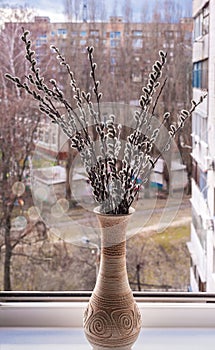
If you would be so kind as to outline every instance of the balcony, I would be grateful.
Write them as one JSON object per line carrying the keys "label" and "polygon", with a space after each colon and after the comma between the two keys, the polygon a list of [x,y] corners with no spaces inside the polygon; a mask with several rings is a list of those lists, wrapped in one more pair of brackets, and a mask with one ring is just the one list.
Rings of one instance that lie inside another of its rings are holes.
{"label": "balcony", "polygon": [[193,225],[191,223],[191,240],[187,245],[193,261],[197,268],[198,274],[200,277],[202,282],[205,282],[206,280],[206,259],[205,250],[202,246],[199,239],[198,235]]}
{"label": "balcony", "polygon": [[[200,104],[196,110],[196,113],[200,114],[203,117],[207,117],[208,112],[207,108],[208,104],[208,97],[207,97],[205,98],[204,98],[203,102]],[[193,88],[193,98],[195,101],[199,101],[200,97],[205,94],[205,92],[198,88]]]}
{"label": "balcony", "polygon": [[191,201],[192,205],[195,209],[196,212],[203,217],[210,217],[209,212],[207,204],[203,196],[203,194],[200,190],[198,186],[194,180],[192,180],[192,196]]}

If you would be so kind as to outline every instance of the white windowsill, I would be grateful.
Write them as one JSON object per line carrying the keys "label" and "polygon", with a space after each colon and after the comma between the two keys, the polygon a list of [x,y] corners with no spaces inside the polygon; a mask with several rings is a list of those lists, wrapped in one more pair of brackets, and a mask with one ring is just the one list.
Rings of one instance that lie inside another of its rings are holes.
{"label": "white windowsill", "polygon": [[[56,328],[38,328],[14,329],[0,328],[0,349],[3,350],[90,350],[92,348],[86,339],[82,328],[78,328]],[[202,329],[188,328],[143,328],[136,342],[132,348],[132,350],[171,350],[175,349],[180,350],[201,350],[205,349],[210,350],[214,350],[215,338],[215,330],[206,328]]]}
{"label": "white windowsill", "polygon": [[[36,302],[12,302],[0,303],[0,327],[82,327],[83,314],[88,302]],[[186,327],[215,328],[215,303],[205,303],[199,302],[195,303],[185,302],[187,303],[179,302],[155,302],[157,303],[149,302],[137,302],[142,315],[143,325],[144,328],[153,327]]]}
{"label": "white windowsill", "polygon": [[[35,302],[4,302],[0,303],[0,350],[88,350],[92,349],[85,337],[82,325],[83,315],[87,302],[79,302],[68,301],[54,302],[56,301],[43,302],[35,300]],[[199,350],[205,349],[210,350],[214,350],[215,338],[215,304],[212,298],[209,303],[207,299],[197,302],[177,302],[169,300],[166,302],[155,301],[157,302],[137,302],[142,315],[143,327],[137,340],[131,350],[170,350],[174,349],[181,350],[188,350],[192,349]]]}

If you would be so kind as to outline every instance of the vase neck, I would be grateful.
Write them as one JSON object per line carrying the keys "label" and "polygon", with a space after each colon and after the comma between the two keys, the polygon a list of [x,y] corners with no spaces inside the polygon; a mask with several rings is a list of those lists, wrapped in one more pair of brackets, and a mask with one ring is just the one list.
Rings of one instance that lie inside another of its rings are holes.
{"label": "vase neck", "polygon": [[101,246],[102,248],[106,248],[110,247],[117,246],[126,241],[126,232],[128,221],[130,217],[130,215],[97,215],[100,224],[101,230]]}
{"label": "vase neck", "polygon": [[117,215],[98,215],[98,219],[101,227],[101,255],[100,268],[99,273],[94,292],[96,293],[97,297],[103,297],[105,296],[109,298],[122,298],[122,295],[126,294],[126,297],[131,294],[130,288],[127,275],[126,262],[126,230],[128,221],[130,216],[128,215],[119,216]]}

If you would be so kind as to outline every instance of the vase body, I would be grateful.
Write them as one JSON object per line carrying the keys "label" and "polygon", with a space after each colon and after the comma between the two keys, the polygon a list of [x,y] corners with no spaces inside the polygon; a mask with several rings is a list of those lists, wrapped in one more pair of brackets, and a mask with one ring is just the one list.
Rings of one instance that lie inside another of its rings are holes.
{"label": "vase body", "polygon": [[130,215],[107,215],[97,214],[98,219],[101,227],[101,259],[99,272],[96,284],[94,289],[84,316],[84,326],[85,334],[89,342],[92,346],[94,350],[107,350],[111,349],[122,350],[130,350],[137,338],[141,328],[141,316],[133,296],[128,280],[126,265],[126,229],[128,220]]}

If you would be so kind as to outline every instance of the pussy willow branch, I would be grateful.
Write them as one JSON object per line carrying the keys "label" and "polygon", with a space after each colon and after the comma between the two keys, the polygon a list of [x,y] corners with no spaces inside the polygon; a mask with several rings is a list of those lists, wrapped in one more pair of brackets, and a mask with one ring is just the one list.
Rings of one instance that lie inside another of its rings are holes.
{"label": "pussy willow branch", "polygon": [[98,88],[100,84],[100,82],[96,80],[95,69],[96,71],[97,65],[94,61],[93,63],[93,53],[94,49],[91,45],[91,47],[87,47],[89,60],[90,62],[91,69],[91,73],[90,73],[93,80],[94,86],[93,91],[95,94],[97,102],[98,110],[98,120],[100,124],[101,122],[101,117],[100,104],[100,100],[102,97],[102,93],[99,93]]}
{"label": "pussy willow branch", "polygon": [[[153,164],[149,167],[147,172],[145,173],[143,179],[142,177],[142,181],[144,184],[144,180],[148,180],[148,178],[152,169],[153,169],[156,163],[163,153],[167,152],[168,150],[168,146],[170,146],[171,141],[176,135],[183,127],[183,126],[186,121],[186,120],[190,118],[192,114],[196,109],[203,101],[207,96],[207,94],[206,94],[202,96],[201,96],[198,102],[192,101],[191,102],[191,108],[189,111],[183,110],[180,112],[179,119],[181,115],[182,116],[181,112],[187,112],[183,119],[183,123],[178,123],[178,124],[177,128],[174,129],[174,133],[171,133],[171,131],[169,131],[169,136],[168,140],[163,147],[158,156],[154,159]],[[131,206],[138,193],[141,184],[134,189],[134,196],[133,200],[130,200],[129,205],[130,206]],[[138,175],[136,178],[137,181],[137,179],[140,173],[140,171]]]}
{"label": "pussy willow branch", "polygon": [[[72,135],[70,130],[66,126],[65,122],[52,101],[52,97],[56,101],[61,102],[65,107],[70,116],[70,111],[76,119],[84,133],[85,137],[83,140],[92,150],[92,154],[94,155],[94,160],[96,161],[94,146],[86,129],[86,125],[83,124],[79,116],[68,102],[64,97],[63,92],[58,88],[57,84],[54,79],[49,80],[53,86],[53,89],[50,89],[44,82],[44,78],[40,76],[40,71],[37,67],[36,61],[34,57],[35,53],[31,48],[32,43],[27,38],[29,34],[28,30],[24,32],[21,38],[25,44],[26,50],[26,58],[29,62],[31,66],[31,71],[35,76],[35,80],[30,73],[26,78],[39,92],[38,94],[35,90],[31,90],[29,86],[25,83],[22,83],[18,77],[13,77],[9,74],[6,74],[6,77],[15,82],[18,87],[24,89],[37,100],[40,102],[39,106],[41,111],[46,113],[51,118],[53,122],[58,123],[62,127],[65,134],[71,139]],[[57,48],[55,48],[56,53],[59,55],[59,59],[63,62],[67,69],[67,70],[71,77],[72,73],[69,66],[60,54]],[[45,94],[45,98],[41,94],[41,90]],[[76,126],[76,132],[78,132],[78,128]]]}
{"label": "pussy willow branch", "polygon": [[[44,78],[39,76],[40,71],[37,65],[36,61],[34,57],[35,53],[31,48],[32,44],[30,40],[27,40],[27,38],[30,33],[23,30],[24,32],[21,38],[25,44],[26,50],[26,59],[30,62],[32,71],[35,75],[36,81],[32,80],[30,74],[28,77],[30,80],[38,90],[43,91],[46,95],[46,100],[50,103],[51,107],[51,112],[56,111],[55,115],[56,115],[59,120],[61,117],[55,107],[51,100],[48,96],[55,98],[61,102],[66,108],[66,110],[71,111],[77,120],[80,125],[81,129],[84,131],[86,139],[89,145],[91,144],[88,134],[85,127],[81,121],[79,116],[65,98],[63,92],[58,88],[56,83],[54,79],[51,79],[51,82],[54,87],[53,90],[49,89],[47,85],[44,82]],[[63,62],[67,69],[67,70],[71,77],[71,73],[69,66],[65,61],[65,60],[61,55],[57,48],[52,47],[56,52],[59,56],[59,59]],[[39,102],[42,102],[47,108],[47,105],[43,99]]]}
{"label": "pussy willow branch", "polygon": [[[104,126],[102,126],[101,116],[100,103],[100,99],[102,98],[102,94],[98,92],[98,88],[100,84],[100,82],[96,80],[95,69],[96,71],[97,66],[95,62],[93,62],[93,56],[94,48],[89,46],[87,48],[88,54],[88,58],[90,62],[91,70],[90,75],[93,81],[94,87],[93,86],[93,91],[96,97],[98,111],[97,115],[96,112],[93,114],[96,127],[98,134],[100,138],[101,146],[102,144],[101,150],[103,154],[105,164],[106,182],[106,187],[108,192],[108,196],[110,196],[109,182],[109,178],[107,152],[107,145],[104,132]],[[89,105],[89,100],[87,97],[87,95],[83,95],[85,98],[87,104]],[[102,182],[104,186],[104,178]],[[98,115],[98,119],[96,116]]]}
{"label": "pussy willow branch", "polygon": [[[153,96],[156,91],[156,87],[160,86],[159,78],[160,79],[162,75],[162,70],[165,64],[166,64],[166,60],[167,54],[160,50],[159,55],[160,55],[161,61],[156,61],[152,67],[152,71],[149,75],[148,83],[147,86],[142,88],[142,89],[144,93],[140,98],[139,103],[141,108],[141,112],[136,112],[136,125],[135,130],[133,134],[133,138],[129,137],[127,141],[127,146],[130,142],[131,147],[137,143],[141,133],[141,130],[144,124],[148,124],[149,126],[149,123],[146,118],[150,108],[152,99]],[[153,108],[155,108],[157,103],[160,96],[160,94],[158,94],[158,99],[156,99]],[[131,162],[132,154],[130,154],[130,158],[128,160],[129,164]],[[164,83],[165,85],[165,80]],[[163,89],[162,87],[161,90]]]}
{"label": "pussy willow branch", "polygon": [[[140,110],[135,112],[134,117],[136,121],[136,126],[127,138],[121,167],[117,170],[117,161],[122,144],[119,139],[120,129],[116,130],[115,117],[111,115],[105,124],[102,120],[100,101],[102,95],[99,91],[100,82],[96,80],[96,64],[93,60],[93,47],[87,48],[91,70],[90,75],[93,82],[93,92],[96,96],[97,110],[95,110],[91,98],[91,94],[80,90],[69,65],[56,47],[52,46],[61,65],[65,67],[70,79],[71,86],[75,94],[73,97],[79,110],[78,114],[67,100],[55,80],[51,79],[52,88],[46,85],[34,57],[35,53],[31,48],[31,41],[27,39],[29,32],[24,31],[22,38],[26,47],[26,58],[30,64],[32,73],[26,76],[27,82],[22,83],[20,78],[7,74],[6,77],[12,81],[16,86],[24,90],[39,102],[39,109],[51,118],[53,122],[58,124],[71,141],[72,147],[78,150],[87,172],[95,199],[101,206],[102,212],[116,214],[126,214],[134,200],[140,188],[137,182],[139,175],[143,182],[148,178],[151,171],[162,154],[168,150],[170,143],[192,113],[206,96],[202,97],[198,103],[192,101],[192,106],[190,110],[181,110],[177,123],[171,124],[168,130],[169,136],[157,158],[152,158],[151,153],[162,127],[168,119],[170,114],[168,112],[164,114],[161,124],[151,130],[153,115],[166,82],[160,83],[163,68],[166,62],[166,55],[163,51],[159,51],[160,61],[155,61],[146,86],[142,88],[143,93],[139,99]],[[90,118],[92,118],[100,144],[100,155],[96,154],[94,144],[88,129],[87,110]],[[60,114],[56,106],[56,102],[60,103],[66,110],[68,120]],[[87,105],[88,109],[86,110],[83,102]],[[158,93],[155,95],[158,87]]]}
{"label": "pussy willow branch", "polygon": [[[53,45],[51,45],[51,49],[53,49],[57,55],[57,59],[59,60],[61,65],[65,67],[70,78],[71,82],[71,86],[76,95],[75,94],[74,98],[77,102],[76,104],[81,113],[81,115],[82,113],[84,118],[85,114],[83,111],[82,102],[81,98],[80,89],[77,87],[75,78],[74,77],[74,73],[71,71],[70,66],[67,62],[66,63],[65,57],[62,56],[58,48]],[[84,125],[81,121],[79,116],[75,111],[70,104],[69,105],[66,99],[65,102],[65,103],[68,108],[72,111],[74,115],[77,119],[81,127],[81,129],[83,129],[87,138],[89,137],[89,136],[87,132],[87,125],[85,117],[83,120],[84,121]],[[57,88],[56,82],[55,84],[55,88]]]}
{"label": "pussy willow branch", "polygon": [[[167,55],[168,54],[161,51],[159,53],[161,60],[161,61],[156,60],[152,68],[152,72],[149,75],[147,86],[142,88],[142,90],[144,93],[140,98],[139,103],[141,108],[140,119],[141,117],[140,129],[144,123],[144,119],[147,115],[149,111],[151,104],[152,98],[157,89],[160,85],[160,80],[162,76],[162,71],[166,63],[166,59]],[[156,107],[160,95],[159,93],[158,97],[155,101],[154,108]],[[136,125],[137,129],[138,125]]]}

